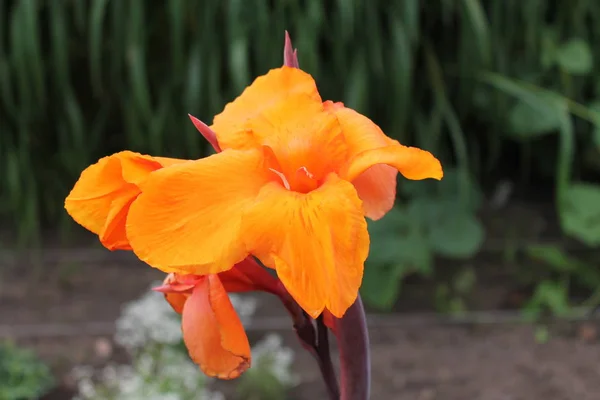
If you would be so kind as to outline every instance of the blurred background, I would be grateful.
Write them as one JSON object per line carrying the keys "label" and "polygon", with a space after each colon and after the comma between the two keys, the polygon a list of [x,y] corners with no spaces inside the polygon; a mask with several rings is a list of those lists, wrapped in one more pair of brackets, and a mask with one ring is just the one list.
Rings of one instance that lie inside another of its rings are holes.
{"label": "blurred background", "polygon": [[[341,101],[373,119],[391,138],[432,151],[444,164],[445,178],[440,182],[399,180],[397,207],[383,220],[369,225],[373,243],[361,291],[369,312],[373,354],[373,399],[597,399],[600,392],[600,350],[592,311],[600,302],[600,3],[595,0],[221,0],[1,0],[0,9],[0,340],[0,400],[69,399],[78,391],[81,399],[214,399],[306,399],[326,396],[312,360],[300,351],[281,307],[267,297],[240,298],[238,306],[247,308],[249,334],[256,347],[256,366],[243,380],[225,384],[202,379],[188,361],[178,338],[147,324],[139,315],[155,314],[154,322],[163,328],[174,312],[161,317],[163,298],[147,294],[152,282],[163,278],[160,273],[137,263],[130,254],[110,253],[66,215],[62,203],[82,170],[102,156],[125,149],[161,156],[196,159],[210,153],[207,145],[188,119],[187,112],[208,123],[256,77],[282,64],[284,31],[289,30],[302,69],[314,75],[323,98]],[[171,373],[174,367],[191,370],[189,377]]]}

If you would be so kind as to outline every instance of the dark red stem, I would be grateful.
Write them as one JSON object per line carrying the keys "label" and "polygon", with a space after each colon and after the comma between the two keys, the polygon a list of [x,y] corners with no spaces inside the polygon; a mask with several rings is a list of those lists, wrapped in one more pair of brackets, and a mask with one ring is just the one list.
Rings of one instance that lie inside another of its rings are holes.
{"label": "dark red stem", "polygon": [[328,331],[321,317],[317,320],[318,338],[315,329],[314,321],[296,302],[285,288],[281,282],[279,282],[279,289],[276,293],[292,317],[295,331],[302,346],[314,357],[318,364],[324,380],[330,400],[340,400],[340,392],[338,383],[334,368],[331,360],[328,336]]}
{"label": "dark red stem", "polygon": [[340,400],[340,391],[338,382],[331,358],[328,334],[329,334],[328,329],[323,321],[323,317],[322,316],[317,319],[317,328],[318,334],[317,351],[321,373],[326,384],[329,397],[332,400]]}
{"label": "dark red stem", "polygon": [[370,392],[370,360],[369,339],[365,313],[364,308],[359,295],[354,304],[349,308],[341,319],[334,318],[334,327],[333,331],[337,338],[340,355],[340,365],[341,395],[340,400],[368,400]]}

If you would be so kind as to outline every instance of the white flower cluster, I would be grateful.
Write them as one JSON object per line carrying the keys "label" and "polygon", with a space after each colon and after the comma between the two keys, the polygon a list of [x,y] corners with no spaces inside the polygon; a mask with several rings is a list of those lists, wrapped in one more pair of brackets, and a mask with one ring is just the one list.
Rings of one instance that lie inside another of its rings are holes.
{"label": "white flower cluster", "polygon": [[79,394],[74,400],[191,400],[195,399],[208,400],[225,400],[222,393],[209,391],[206,386],[210,380],[198,372],[198,368],[180,351],[168,346],[162,346],[152,349],[155,351],[142,354],[132,365],[108,365],[99,371],[86,367],[79,367],[73,372],[78,383]]}
{"label": "white flower cluster", "polygon": [[[175,344],[180,342],[182,337],[180,318],[165,299],[163,294],[153,291],[149,291],[138,300],[129,303],[124,307],[121,315],[116,322],[116,329],[115,340],[117,344],[132,352],[142,348],[148,343],[152,343]],[[161,282],[155,282],[152,287],[160,286]]]}
{"label": "white flower cluster", "polygon": [[249,324],[256,311],[258,303],[256,298],[252,297],[245,296],[233,294],[229,294],[229,297],[233,306],[237,313],[243,325],[245,326]]}
{"label": "white flower cluster", "polygon": [[[116,323],[115,341],[131,353],[133,357],[132,365],[109,365],[98,371],[90,367],[78,367],[74,369],[73,374],[78,383],[79,395],[74,399],[82,400],[224,400],[224,394],[208,390],[207,387],[212,380],[199,372],[198,368],[189,358],[188,354],[182,346],[181,319],[164,298],[163,294],[150,291],[139,299],[126,305]],[[293,351],[283,346],[281,336],[271,334],[256,344],[252,350],[252,369],[260,370],[278,380],[286,388],[296,383],[296,378],[290,373],[294,356]],[[248,325],[257,308],[257,300],[253,297],[231,294],[230,299],[243,324]],[[156,282],[152,286],[159,286],[161,282]]]}
{"label": "white flower cluster", "polygon": [[294,353],[292,349],[284,346],[281,336],[274,334],[269,334],[255,345],[252,349],[252,361],[253,365],[261,369],[269,371],[283,386],[292,386],[298,383],[298,377],[291,373],[291,369],[294,358]]}

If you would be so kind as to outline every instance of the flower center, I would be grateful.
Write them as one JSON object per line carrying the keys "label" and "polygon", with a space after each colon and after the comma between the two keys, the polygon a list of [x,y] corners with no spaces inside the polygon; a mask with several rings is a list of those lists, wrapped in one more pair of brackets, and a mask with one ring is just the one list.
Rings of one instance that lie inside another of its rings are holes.
{"label": "flower center", "polygon": [[289,190],[301,193],[307,193],[315,189],[319,186],[319,182],[311,172],[306,167],[302,166],[296,170],[293,174],[285,174],[273,168],[268,169],[280,178],[281,182],[286,189]]}

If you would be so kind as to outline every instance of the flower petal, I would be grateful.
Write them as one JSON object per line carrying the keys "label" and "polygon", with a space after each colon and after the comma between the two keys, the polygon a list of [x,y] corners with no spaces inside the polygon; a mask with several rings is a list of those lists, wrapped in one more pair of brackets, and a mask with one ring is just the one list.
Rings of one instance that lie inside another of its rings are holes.
{"label": "flower petal", "polygon": [[128,184],[121,190],[116,192],[110,205],[109,211],[103,228],[98,235],[101,243],[109,250],[132,250],[126,235],[126,221],[130,206],[140,193],[139,188],[134,185]]}
{"label": "flower petal", "polygon": [[128,151],[124,151],[101,159],[97,162],[84,170],[65,201],[65,208],[75,221],[100,237],[102,244],[110,250],[121,249],[130,249],[125,233],[125,220],[129,206],[139,193],[139,186],[151,172],[164,166],[186,161],[182,160],[163,158],[155,158]]}
{"label": "flower petal", "polygon": [[223,379],[232,379],[241,375],[250,365],[250,346],[242,324],[230,301],[218,277],[210,274],[197,285],[183,307],[182,320],[183,339],[193,361],[198,364],[206,375]]}
{"label": "flower petal", "polygon": [[253,202],[261,187],[272,178],[265,167],[262,149],[240,151],[230,149],[203,159],[173,166],[153,173],[145,183],[142,193],[132,205],[127,220],[127,235],[134,251],[141,260],[165,272],[202,275],[224,271],[245,258],[247,253],[239,237],[241,217],[244,208]]}
{"label": "flower petal", "polygon": [[218,275],[225,289],[228,293],[235,292],[259,291],[274,292],[278,283],[277,279],[269,274],[266,269],[259,265],[253,257],[249,256],[235,265],[229,270],[221,272]]}
{"label": "flower petal", "polygon": [[327,307],[334,316],[341,317],[349,306],[355,301],[362,278],[364,262],[368,254],[369,238],[360,200],[351,184],[331,174],[321,187],[306,194],[288,191],[274,182],[263,188],[253,208],[249,209],[243,219],[243,237],[250,251],[269,267],[276,268],[279,277],[290,293],[304,310],[315,318]]}
{"label": "flower petal", "polygon": [[393,144],[383,147],[362,152],[353,157],[342,170],[340,174],[342,178],[351,181],[355,179],[362,173],[373,166],[379,164],[386,164],[392,166],[398,170],[405,178],[413,180],[420,180],[430,178],[441,180],[443,176],[442,166],[439,161],[430,152],[413,147],[403,146],[394,140]]}
{"label": "flower petal", "polygon": [[176,312],[179,314],[183,313],[184,306],[189,295],[183,293],[171,292],[169,293],[164,293],[165,298],[174,310]]}
{"label": "flower petal", "polygon": [[[363,203],[366,217],[376,220],[382,217],[393,207],[396,195],[396,183],[397,171],[394,167],[383,164],[378,164],[367,169],[356,177],[352,181]],[[344,107],[342,103],[334,103],[327,100],[324,104],[326,109],[331,110],[337,117],[341,126],[348,148],[349,157],[352,157],[367,150],[384,147],[390,144],[390,140],[375,123],[365,116],[349,108]]]}
{"label": "flower petal", "polygon": [[301,94],[307,95],[316,101],[322,102],[317,90],[316,83],[310,75],[296,68],[284,66],[283,67],[271,70],[267,74],[257,78],[250,86],[246,88],[240,96],[226,106],[222,113],[215,117],[211,129],[216,133],[219,145],[222,149],[231,148],[242,149],[255,146],[256,142],[253,137],[246,129],[246,122],[258,116],[266,110],[291,97]]}

